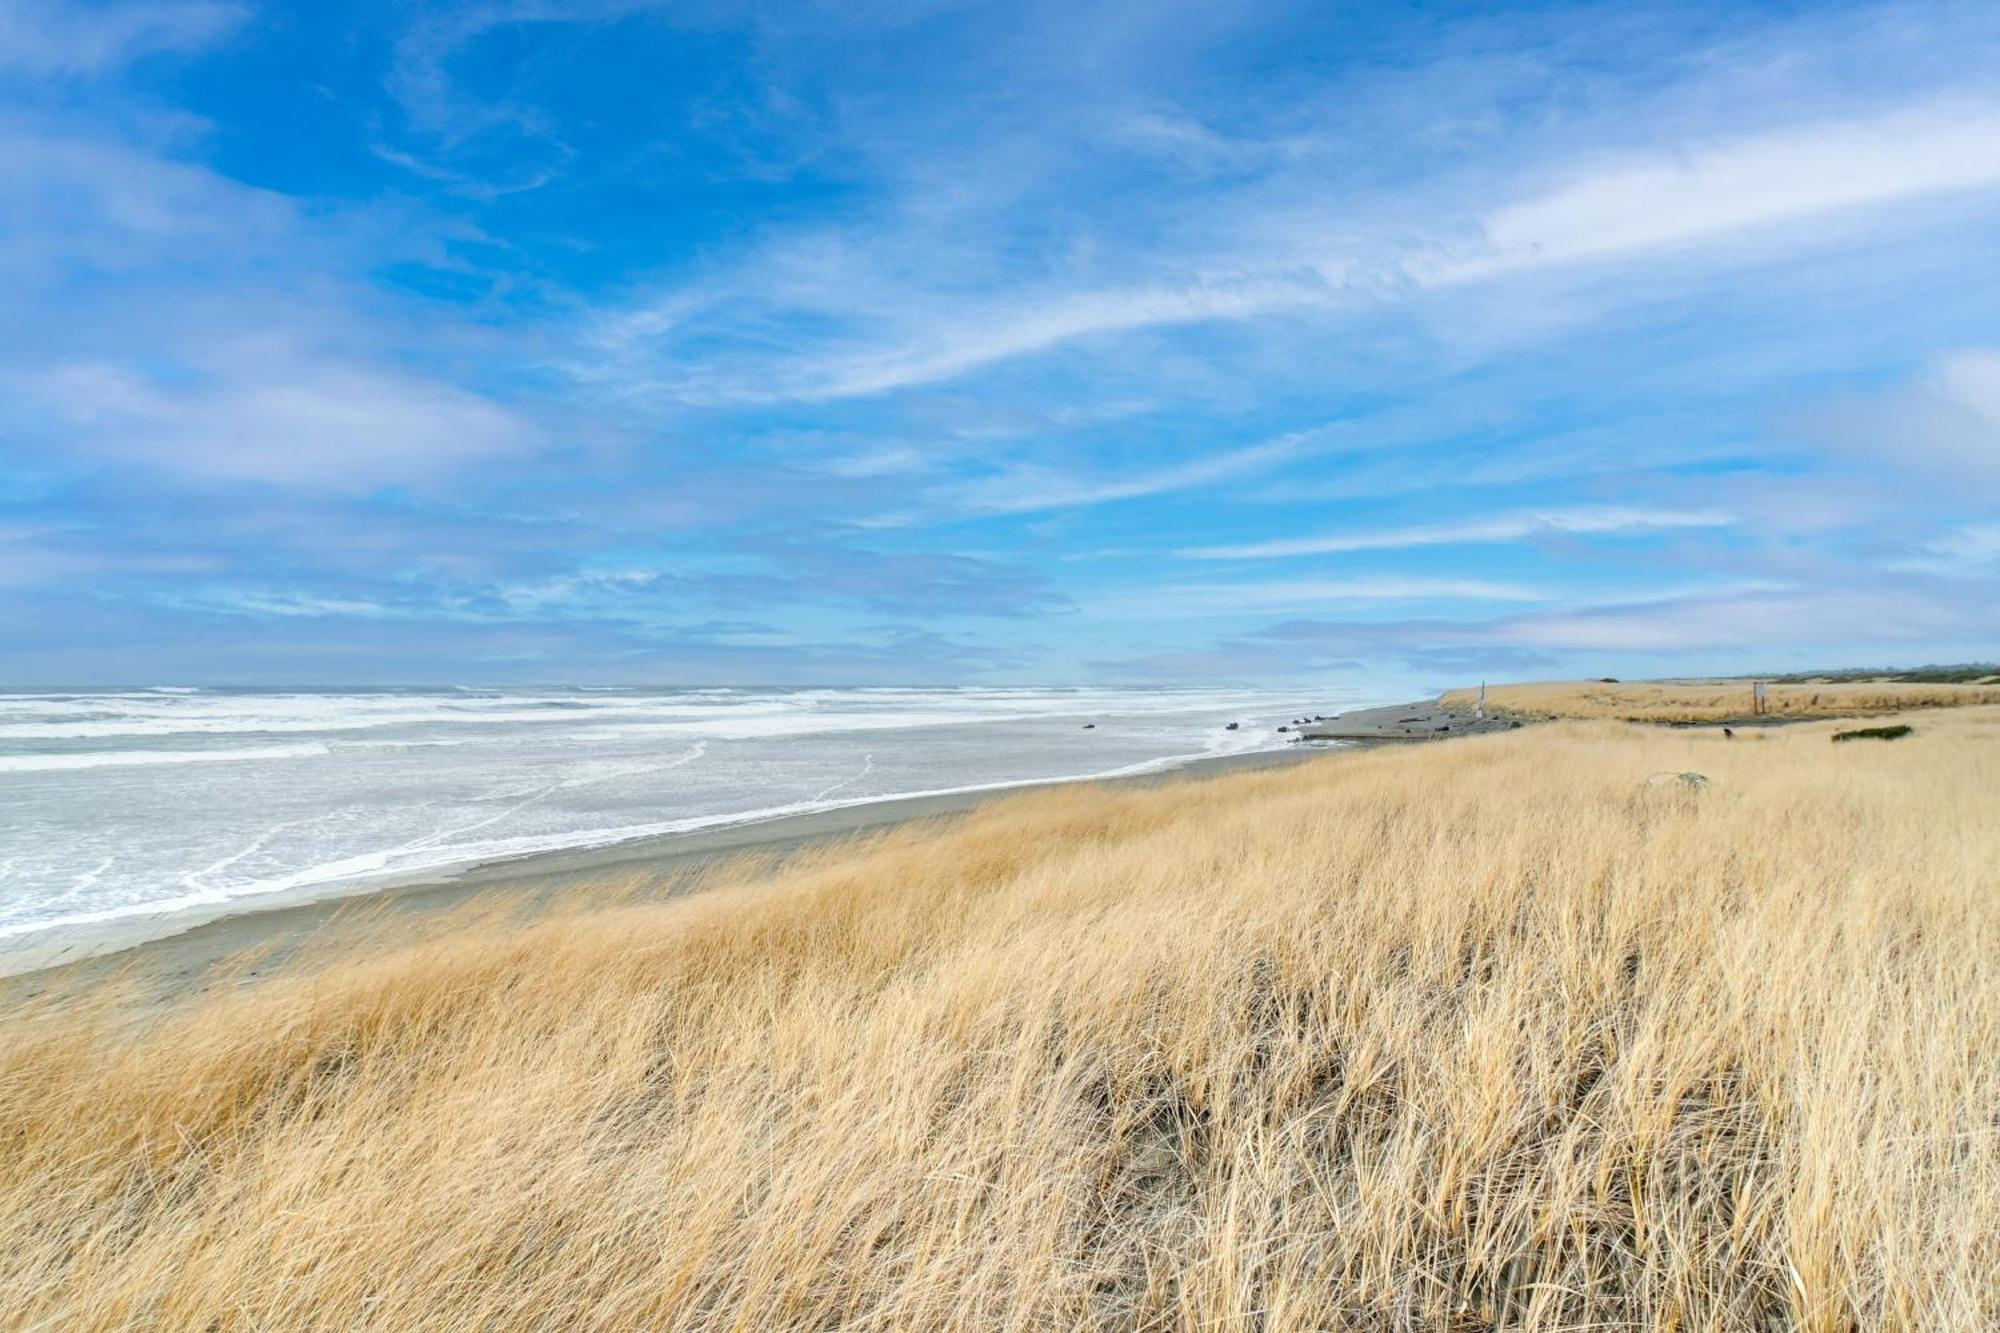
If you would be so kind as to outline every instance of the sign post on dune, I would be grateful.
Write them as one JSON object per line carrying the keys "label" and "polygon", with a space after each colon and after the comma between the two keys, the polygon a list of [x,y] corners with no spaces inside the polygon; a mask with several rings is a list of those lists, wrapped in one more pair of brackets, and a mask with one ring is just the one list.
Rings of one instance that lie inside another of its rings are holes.
{"label": "sign post on dune", "polygon": [[1766,711],[1766,688],[1763,680],[1753,681],[1753,715],[1760,716],[1764,715]]}

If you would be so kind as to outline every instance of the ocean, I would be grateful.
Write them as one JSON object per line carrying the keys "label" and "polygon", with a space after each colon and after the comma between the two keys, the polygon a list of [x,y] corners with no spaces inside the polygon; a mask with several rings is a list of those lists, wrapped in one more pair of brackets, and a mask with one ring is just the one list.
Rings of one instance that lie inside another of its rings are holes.
{"label": "ocean", "polygon": [[891,798],[1142,772],[1209,755],[1273,748],[1287,739],[1275,729],[1294,717],[1373,701],[1330,690],[1303,697],[1225,690],[969,688],[671,689],[617,688],[273,691],[160,687],[126,692],[0,692],[0,953],[51,938],[49,932],[187,912],[291,890],[394,879],[554,850],[579,848]]}

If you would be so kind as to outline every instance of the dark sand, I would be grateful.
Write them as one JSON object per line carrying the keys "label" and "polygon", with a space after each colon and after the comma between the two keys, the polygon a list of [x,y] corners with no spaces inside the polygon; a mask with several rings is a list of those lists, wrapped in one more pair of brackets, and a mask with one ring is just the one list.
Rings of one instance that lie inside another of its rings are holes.
{"label": "dark sand", "polygon": [[[803,848],[820,847],[909,822],[952,818],[995,799],[1074,783],[1054,782],[1029,786],[889,800],[588,849],[548,853],[477,866],[415,882],[316,886],[309,895],[275,894],[221,904],[212,913],[120,922],[92,934],[66,932],[63,942],[36,950],[17,950],[0,962],[13,977],[0,977],[0,1000],[30,998],[39,992],[124,973],[161,998],[205,987],[210,980],[267,974],[306,944],[337,946],[343,936],[379,938],[385,916],[441,913],[473,902],[529,907],[552,894],[597,885],[619,893],[632,884],[658,885],[661,893],[679,892],[703,868],[746,856],[779,861]],[[1118,786],[1142,786],[1285,764],[1325,753],[1321,746],[1298,747],[1203,759],[1145,775],[1096,781]]]}

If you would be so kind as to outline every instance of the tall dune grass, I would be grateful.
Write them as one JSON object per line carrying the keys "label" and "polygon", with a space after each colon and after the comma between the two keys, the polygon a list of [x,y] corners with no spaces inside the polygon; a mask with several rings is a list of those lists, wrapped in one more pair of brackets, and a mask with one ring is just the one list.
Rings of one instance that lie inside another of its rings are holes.
{"label": "tall dune grass", "polygon": [[146,1012],[112,989],[67,996],[0,1019],[0,1313],[13,1329],[922,1329],[1992,1329],[2000,1325],[2000,709],[1936,716],[1895,745],[1833,746],[1818,724],[1747,739],[1577,723],[1148,790],[1068,788],[997,803],[941,831],[907,830],[697,896],[508,925],[489,918],[408,947],[381,946]]}
{"label": "tall dune grass", "polygon": [[[1672,682],[1549,682],[1492,686],[1486,692],[1490,711],[1527,717],[1619,720],[1673,723],[1716,722],[1749,717],[1753,710],[1752,682],[1748,680]],[[1793,718],[1841,717],[1934,708],[2000,704],[2000,684],[1917,683],[1886,681],[1766,683],[1767,707],[1770,716]],[[1449,691],[1442,698],[1450,706],[1468,709],[1478,701],[1478,689]]]}

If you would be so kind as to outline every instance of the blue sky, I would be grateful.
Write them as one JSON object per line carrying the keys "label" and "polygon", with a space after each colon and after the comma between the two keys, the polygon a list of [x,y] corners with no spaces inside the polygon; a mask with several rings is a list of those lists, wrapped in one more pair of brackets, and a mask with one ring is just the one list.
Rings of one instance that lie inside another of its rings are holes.
{"label": "blue sky", "polygon": [[1661,674],[1990,658],[2000,654],[2000,9],[1990,4],[1474,6],[847,3],[77,4],[0,2],[0,683],[575,681],[770,683],[1331,681],[1396,689],[1524,677]]}

